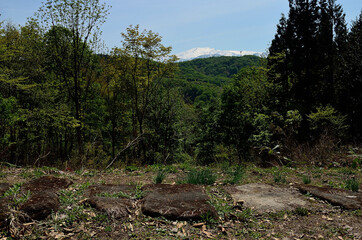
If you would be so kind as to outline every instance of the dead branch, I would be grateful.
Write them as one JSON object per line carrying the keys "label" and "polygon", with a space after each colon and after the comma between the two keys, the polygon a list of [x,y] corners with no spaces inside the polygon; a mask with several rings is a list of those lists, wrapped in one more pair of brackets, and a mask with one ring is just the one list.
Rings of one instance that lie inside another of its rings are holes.
{"label": "dead branch", "polygon": [[129,148],[139,143],[139,141],[140,141],[143,134],[140,135],[136,137],[136,138],[129,142],[128,143],[123,149],[119,151],[113,159],[108,165],[106,168],[107,169],[112,165],[122,152],[123,152]]}

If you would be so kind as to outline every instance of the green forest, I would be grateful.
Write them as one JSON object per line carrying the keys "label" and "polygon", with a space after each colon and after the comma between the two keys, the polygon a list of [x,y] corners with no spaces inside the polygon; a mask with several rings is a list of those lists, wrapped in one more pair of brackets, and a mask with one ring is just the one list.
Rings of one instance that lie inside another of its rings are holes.
{"label": "green forest", "polygon": [[289,0],[289,12],[281,17],[266,57],[247,56],[239,57],[217,57],[180,62],[171,54],[172,47],[164,45],[159,34],[136,25],[130,26],[121,36],[120,45],[105,53],[102,47],[101,27],[107,18],[109,7],[98,0],[78,1],[46,0],[41,7],[24,26],[16,26],[4,21],[0,22],[0,162],[23,166],[48,166],[101,168],[134,165],[186,163],[205,165],[223,162],[233,163],[252,162],[267,166],[271,164],[294,165],[302,164],[327,165],[332,164],[334,154],[349,146],[360,146],[362,138],[362,14],[347,26],[342,6],[333,1],[321,0]]}

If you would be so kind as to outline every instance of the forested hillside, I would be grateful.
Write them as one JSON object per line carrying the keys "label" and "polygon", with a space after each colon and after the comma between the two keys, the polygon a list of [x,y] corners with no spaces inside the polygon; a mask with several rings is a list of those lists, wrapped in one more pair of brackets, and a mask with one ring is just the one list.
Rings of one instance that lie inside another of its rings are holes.
{"label": "forested hillside", "polygon": [[308,163],[328,164],[331,155],[346,144],[360,144],[362,139],[362,14],[347,28],[342,7],[334,1],[290,1],[289,13],[281,18],[267,58],[251,56],[235,57],[216,57],[177,63],[177,57],[171,55],[172,48],[163,45],[161,36],[149,30],[142,31],[138,25],[129,27],[122,35],[121,45],[102,55],[99,46],[100,29],[108,14],[107,6],[96,1],[56,1],[48,0],[24,26],[17,26],[1,21],[0,30],[0,149],[1,161],[21,165],[48,165],[100,167],[119,165],[188,162],[207,164],[218,162],[235,162],[252,161],[265,163],[289,164]]}

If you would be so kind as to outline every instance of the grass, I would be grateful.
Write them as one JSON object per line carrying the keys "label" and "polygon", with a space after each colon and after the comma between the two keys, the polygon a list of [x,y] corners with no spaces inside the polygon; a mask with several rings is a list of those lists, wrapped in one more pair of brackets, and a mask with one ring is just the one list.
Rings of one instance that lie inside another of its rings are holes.
{"label": "grass", "polygon": [[233,184],[238,184],[242,180],[245,175],[245,169],[241,166],[237,166],[234,171],[233,170],[230,174],[229,172],[230,178],[224,181],[225,183],[235,185]]}
{"label": "grass", "polygon": [[286,179],[284,175],[282,173],[278,172],[274,172],[273,174],[273,178],[275,183],[286,183]]}
{"label": "grass", "polygon": [[299,207],[295,209],[294,212],[296,215],[303,216],[307,216],[308,214],[308,209],[300,207]]}
{"label": "grass", "polygon": [[165,169],[160,169],[157,171],[157,175],[154,178],[154,183],[159,184],[161,184],[166,177],[167,175],[167,170]]}
{"label": "grass", "polygon": [[[274,180],[279,183],[288,182],[306,182],[302,179],[313,178],[313,184],[318,186],[330,184],[336,187],[350,188],[357,184],[362,175],[361,170],[349,167],[341,168],[316,168],[309,166],[303,166],[296,168],[278,167],[266,169],[246,163],[244,168],[228,164],[205,167],[186,164],[182,166],[186,173],[182,174],[181,164],[173,165],[169,167],[162,165],[151,165],[146,168],[138,166],[136,170],[115,169],[97,172],[87,169],[77,172],[70,172],[61,177],[71,178],[75,183],[67,189],[59,191],[60,209],[46,220],[35,224],[25,226],[26,230],[19,228],[19,232],[25,230],[29,232],[28,238],[22,235],[17,239],[27,239],[54,238],[58,235],[72,233],[70,229],[83,229],[74,231],[74,238],[81,239],[100,239],[107,237],[117,239],[131,237],[139,239],[143,238],[172,239],[194,239],[207,238],[202,229],[194,226],[195,222],[186,222],[182,228],[178,227],[181,222],[177,220],[168,220],[162,217],[151,217],[144,215],[139,208],[130,214],[129,219],[125,219],[125,224],[119,224],[120,220],[111,218],[106,214],[92,208],[84,203],[84,190],[94,183],[119,184],[125,183],[135,185],[136,189],[125,196],[137,205],[143,201],[137,201],[145,195],[140,186],[155,182],[158,174],[167,173],[167,179],[172,181],[179,176],[183,176],[182,183],[211,185],[217,180],[231,184],[250,183],[258,182],[269,183]],[[215,207],[219,218],[213,218],[211,214],[204,214],[197,223],[204,223],[205,231],[213,234],[213,239],[225,239],[230,236],[242,239],[251,239],[256,238],[265,239],[291,237],[288,232],[274,227],[278,224],[289,228],[299,235],[304,235],[308,231],[332,238],[341,232],[337,223],[331,222],[335,229],[326,229],[313,225],[313,221],[321,217],[321,213],[310,209],[300,208],[289,211],[283,211],[273,214],[257,214],[245,206],[236,205],[225,188],[234,188],[230,186],[222,186],[218,184],[203,187],[210,198],[209,203]],[[23,181],[29,181],[42,172],[46,174],[54,174],[57,170],[43,167],[34,169],[8,168],[1,169],[6,179],[0,178],[4,182],[10,180],[11,184]],[[362,215],[361,210],[349,211],[325,213],[322,214],[334,219],[341,214],[341,223],[350,225],[354,228],[358,228],[358,220]],[[17,185],[12,187],[7,193],[21,201],[27,200]],[[123,197],[124,193],[119,192],[114,194],[104,195],[106,197]],[[12,236],[8,230],[0,230],[0,236]],[[329,209],[329,205],[316,201],[316,206]],[[306,227],[302,229],[297,224],[301,221],[306,221]],[[14,181],[10,176],[15,174],[20,177]],[[15,206],[10,206],[13,210],[17,210]],[[216,172],[223,172],[219,177]],[[267,235],[274,230],[275,234]],[[141,173],[136,176],[134,171]],[[184,230],[187,235],[181,235]],[[20,175],[28,178],[24,180]],[[161,182],[165,182],[164,178]]]}
{"label": "grass", "polygon": [[302,179],[304,184],[310,184],[311,182],[311,177],[309,176],[304,175]]}
{"label": "grass", "polygon": [[359,188],[359,184],[357,180],[354,178],[350,178],[352,179],[347,179],[345,183],[345,188],[352,191],[357,192],[358,192]]}
{"label": "grass", "polygon": [[192,170],[186,175],[185,179],[182,180],[177,183],[183,183],[199,185],[210,185],[214,184],[217,178],[216,175],[214,175],[210,169],[203,169],[199,170]]}

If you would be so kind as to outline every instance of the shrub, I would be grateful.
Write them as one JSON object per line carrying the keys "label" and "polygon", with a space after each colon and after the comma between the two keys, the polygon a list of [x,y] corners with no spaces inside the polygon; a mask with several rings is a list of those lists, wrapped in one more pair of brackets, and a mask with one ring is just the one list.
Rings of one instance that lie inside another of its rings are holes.
{"label": "shrub", "polygon": [[332,107],[331,106],[328,106],[324,107],[317,107],[316,112],[310,113],[312,114],[307,115],[309,123],[310,123],[310,129],[316,133],[318,137],[322,132],[328,133],[333,135],[336,137],[344,137],[349,126],[346,124],[346,120],[347,116],[346,115],[342,115]]}

